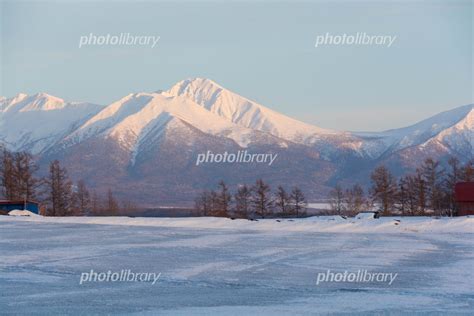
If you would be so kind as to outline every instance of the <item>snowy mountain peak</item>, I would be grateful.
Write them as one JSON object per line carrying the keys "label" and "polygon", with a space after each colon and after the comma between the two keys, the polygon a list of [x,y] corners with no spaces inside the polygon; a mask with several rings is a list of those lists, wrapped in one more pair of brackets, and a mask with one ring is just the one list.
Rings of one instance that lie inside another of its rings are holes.
{"label": "snowy mountain peak", "polygon": [[31,95],[23,94],[22,92],[11,98],[0,98],[0,112],[25,112],[46,111],[50,111],[66,109],[73,111],[77,109],[92,108],[96,108],[101,106],[95,104],[84,102],[68,102],[61,98],[42,92]]}
{"label": "snowy mountain peak", "polygon": [[474,127],[474,113],[473,104],[459,107],[439,113],[433,116],[407,127],[380,132],[354,133],[356,135],[366,139],[366,144],[372,146],[378,144],[380,151],[395,152],[409,147],[432,143],[433,141],[444,142],[452,148],[459,148],[462,142],[462,147],[472,147],[474,139],[473,135]]}
{"label": "snowy mountain peak", "polygon": [[64,100],[60,98],[44,93],[39,93],[30,96],[23,93],[18,93],[15,97],[8,99],[4,99],[0,104],[0,109],[2,112],[13,111],[25,112],[30,111],[45,111],[62,109],[66,104]]}
{"label": "snowy mountain peak", "polygon": [[13,150],[27,150],[35,154],[39,153],[53,146],[83,122],[87,117],[98,112],[101,106],[88,103],[67,103],[63,99],[44,93],[38,93],[34,95],[19,94],[13,98],[7,99],[0,103],[0,142],[7,144]]}
{"label": "snowy mountain peak", "polygon": [[210,112],[188,99],[180,96],[173,96],[166,93],[138,93],[126,97],[108,106],[86,122],[74,133],[67,138],[76,142],[94,136],[109,136],[116,140],[123,147],[134,151],[145,139],[149,142],[150,131],[155,131],[165,126],[175,118],[207,134],[222,135],[235,141],[242,146],[246,146],[248,137],[252,132]]}
{"label": "snowy mountain peak", "polygon": [[[59,140],[71,145],[96,136],[111,136],[126,148],[134,150],[149,141],[152,135],[173,120],[189,125],[203,133],[233,140],[242,147],[248,146],[257,135],[305,145],[318,150],[322,157],[337,156],[338,150],[349,151],[360,157],[368,157],[372,159],[410,147],[428,143],[432,140],[456,148],[467,148],[472,145],[474,125],[474,112],[473,105],[462,106],[436,115],[408,127],[377,133],[345,133],[323,129],[286,116],[224,88],[212,80],[204,78],[191,78],[179,82],[166,91],[132,93],[104,107],[86,103],[72,103],[46,93],[40,93],[33,95],[19,94],[12,98],[0,98],[0,140],[12,144],[12,148],[26,148],[35,144],[34,152],[38,152],[51,146]],[[39,119],[43,120],[40,125],[30,123]]]}
{"label": "snowy mountain peak", "polygon": [[180,95],[188,91],[195,91],[199,89],[224,89],[220,85],[210,79],[197,77],[198,78],[189,78],[176,83],[170,90],[166,91],[172,95]]}
{"label": "snowy mountain peak", "polygon": [[9,99],[5,98],[5,100],[9,100],[11,102],[19,102],[23,100],[27,97],[28,97],[28,94],[24,93],[18,93],[18,94],[14,96],[15,97]]}
{"label": "snowy mountain peak", "polygon": [[20,93],[15,96],[11,98],[1,97],[0,102],[0,112],[4,112],[8,110],[8,109],[12,107],[12,105],[16,104],[24,100],[28,95],[23,93]]}
{"label": "snowy mountain peak", "polygon": [[38,93],[26,99],[28,103],[19,111],[25,112],[23,111],[46,111],[63,109],[66,103],[63,99],[44,93]]}
{"label": "snowy mountain peak", "polygon": [[181,81],[174,85],[167,93],[174,96],[181,96],[191,100],[209,111],[238,125],[270,134],[284,139],[306,144],[311,144],[321,135],[333,135],[338,133],[301,122],[274,111],[256,102],[241,96],[231,91],[224,88],[210,79],[200,78],[194,78]]}

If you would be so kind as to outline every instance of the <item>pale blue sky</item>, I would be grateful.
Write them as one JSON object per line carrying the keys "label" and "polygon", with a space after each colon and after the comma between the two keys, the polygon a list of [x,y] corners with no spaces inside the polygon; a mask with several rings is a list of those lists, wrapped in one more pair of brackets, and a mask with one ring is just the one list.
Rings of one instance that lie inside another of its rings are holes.
{"label": "pale blue sky", "polygon": [[[438,112],[473,102],[472,60],[473,44],[473,1],[339,1],[273,2],[269,1],[247,2],[242,1],[186,2],[100,2],[94,1],[72,2],[58,1],[52,2],[36,1],[32,2],[2,1],[1,26],[1,95],[10,97],[20,92],[32,93],[45,92],[70,100],[107,104],[131,92],[167,89],[177,81],[191,77],[207,77],[238,93],[295,118],[327,128],[343,130],[380,130],[404,126]],[[157,47],[78,47],[80,35],[129,32],[138,35],[156,35],[161,37]],[[363,32],[375,35],[397,35],[393,47],[361,46],[342,46],[314,47],[316,36],[328,32],[336,34]]]}

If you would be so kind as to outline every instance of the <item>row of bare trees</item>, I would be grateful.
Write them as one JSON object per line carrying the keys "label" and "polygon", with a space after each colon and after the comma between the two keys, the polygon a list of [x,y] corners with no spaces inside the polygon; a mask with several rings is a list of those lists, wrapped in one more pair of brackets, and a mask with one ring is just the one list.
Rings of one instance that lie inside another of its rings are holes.
{"label": "row of bare trees", "polygon": [[[0,183],[1,193],[4,198],[8,200],[17,200],[21,201],[36,200],[41,201],[46,208],[43,215],[54,216],[111,215],[117,215],[120,211],[120,206],[110,189],[106,197],[102,197],[95,191],[90,192],[83,180],[79,180],[76,184],[71,180],[66,169],[60,165],[60,161],[56,160],[50,163],[48,175],[44,177],[38,177],[36,173],[40,170],[31,154],[27,152],[19,152],[13,153],[4,148],[1,148],[0,157]],[[130,203],[126,203],[127,208],[131,207]]]}
{"label": "row of bare trees", "polygon": [[263,218],[276,215],[283,216],[304,216],[306,212],[307,202],[303,193],[298,187],[293,187],[291,192],[287,192],[282,186],[278,186],[277,191],[272,194],[270,186],[261,179],[258,179],[254,185],[250,186],[244,184],[238,187],[234,194],[231,193],[229,188],[224,181],[218,182],[218,190],[204,191],[195,199],[195,209],[199,215],[206,216],[249,218],[259,217]]}
{"label": "row of bare trees", "polygon": [[85,184],[84,180],[80,180],[75,184],[71,181],[65,168],[61,167],[59,161],[56,160],[50,163],[49,174],[45,181],[47,188],[47,196],[46,200],[48,207],[46,215],[53,216],[90,216],[115,215],[119,215],[120,211],[120,206],[118,200],[114,197],[113,192],[109,189],[104,197],[100,196],[95,190],[91,193]]}
{"label": "row of bare trees", "polygon": [[454,188],[457,182],[474,181],[474,162],[470,161],[463,165],[457,158],[451,157],[444,168],[439,161],[428,158],[418,167],[414,173],[405,175],[397,179],[385,166],[379,166],[371,173],[371,186],[366,195],[359,183],[346,190],[338,185],[330,192],[329,197],[330,207],[333,213],[351,216],[363,210],[371,209],[376,205],[383,215],[399,214],[404,215],[424,215],[455,216],[457,209],[454,194]]}

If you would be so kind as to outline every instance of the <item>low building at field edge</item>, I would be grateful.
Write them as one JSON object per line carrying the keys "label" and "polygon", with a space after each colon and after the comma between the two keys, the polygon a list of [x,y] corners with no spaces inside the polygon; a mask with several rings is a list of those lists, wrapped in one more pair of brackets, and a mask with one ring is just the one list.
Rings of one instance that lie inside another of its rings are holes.
{"label": "low building at field edge", "polygon": [[38,202],[33,201],[29,200],[25,201],[17,200],[0,200],[0,210],[8,211],[17,210],[27,210],[37,214],[39,214],[40,208],[40,206]]}
{"label": "low building at field edge", "polygon": [[458,206],[458,216],[474,215],[474,182],[461,182],[456,184],[455,189],[455,199]]}

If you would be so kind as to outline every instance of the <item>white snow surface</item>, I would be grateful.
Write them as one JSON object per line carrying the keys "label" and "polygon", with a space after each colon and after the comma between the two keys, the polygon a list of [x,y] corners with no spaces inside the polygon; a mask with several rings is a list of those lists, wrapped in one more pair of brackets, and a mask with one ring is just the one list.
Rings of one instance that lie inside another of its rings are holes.
{"label": "white snow surface", "polygon": [[9,214],[7,215],[12,216],[41,216],[37,214],[28,210],[13,210],[7,213]]}
{"label": "white snow surface", "polygon": [[[474,233],[474,216],[468,216],[449,218],[443,217],[439,218],[431,217],[384,217],[373,219],[373,213],[360,213],[364,215],[353,218],[344,218],[340,216],[317,216],[295,219],[261,219],[254,221],[239,219],[232,220],[227,218],[211,217],[161,218],[155,217],[138,217],[134,218],[126,217],[49,217],[37,216],[29,218],[23,220],[51,223],[70,223],[131,226],[170,227],[205,229],[242,229],[266,231],[316,232],[367,233],[398,233],[402,232],[413,233]],[[3,221],[7,219],[0,217]]]}
{"label": "white snow surface", "polygon": [[[360,315],[471,315],[474,305],[474,257],[473,218],[390,217],[370,220],[343,219],[339,217],[314,217],[303,219],[269,219],[254,221],[213,218],[175,218],[75,217],[63,218],[0,216],[0,289],[0,304],[3,314],[74,315],[120,314],[143,315],[317,315],[354,313]],[[398,274],[393,284],[340,282],[316,284],[318,273],[326,273],[328,269],[336,273],[366,271]],[[89,282],[79,285],[80,277],[92,270],[97,273],[118,272],[128,269],[135,273],[162,273],[156,285],[145,282]]]}
{"label": "white snow surface", "polygon": [[375,216],[375,212],[360,212],[362,213],[358,213],[355,217],[356,220],[372,220],[376,219]]}

